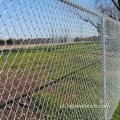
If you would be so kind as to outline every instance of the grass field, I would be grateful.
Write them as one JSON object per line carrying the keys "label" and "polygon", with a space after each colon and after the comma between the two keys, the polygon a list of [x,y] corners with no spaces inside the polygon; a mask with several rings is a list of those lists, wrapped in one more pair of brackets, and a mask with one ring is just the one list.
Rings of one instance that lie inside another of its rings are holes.
{"label": "grass field", "polygon": [[[19,48],[8,50],[10,49],[1,50],[0,66],[1,76],[0,88],[1,100],[0,107],[6,102],[12,101],[14,98],[18,98],[22,95],[26,95],[26,96],[17,99],[15,104],[12,104],[13,102],[4,107],[0,109],[5,111],[4,114],[9,116],[10,120],[14,118],[14,113],[9,111],[12,105],[12,111],[14,111],[19,119],[32,118],[36,117],[43,119],[66,119],[71,118],[75,119],[79,118],[84,119],[97,119],[98,115],[102,119],[104,116],[104,109],[79,109],[81,108],[75,109],[65,108],[61,109],[59,105],[66,105],[70,104],[77,105],[91,105],[95,104],[99,105],[103,104],[103,96],[102,65],[102,57],[100,49],[101,45],[97,43],[86,43],[82,44],[77,43],[77,44],[54,45],[48,46],[39,46],[28,48]],[[53,84],[46,86],[44,85],[56,80],[57,81]],[[32,94],[27,95],[28,92]],[[41,86],[45,86],[42,88],[41,90]],[[3,114],[0,112],[0,116]],[[5,117],[1,118],[5,120]],[[19,108],[17,107],[19,103]],[[76,114],[79,112],[80,114]]]}
{"label": "grass field", "polygon": [[[91,56],[90,52],[91,53],[95,51],[95,45],[93,44],[77,44],[71,45],[64,45],[52,46],[44,47],[46,46],[30,48],[26,49],[20,49],[4,50],[1,52],[0,67],[0,71],[4,71],[6,73],[10,74],[10,72],[17,73],[15,74],[17,77],[23,75],[26,77],[30,74],[32,74],[39,73],[39,77],[43,79],[41,80],[49,81],[55,78],[57,78],[73,71],[74,70],[81,68],[89,64],[99,60],[101,59],[100,55],[96,55],[96,54]],[[48,76],[47,78],[46,80],[46,76]],[[75,65],[74,63],[75,61]]]}

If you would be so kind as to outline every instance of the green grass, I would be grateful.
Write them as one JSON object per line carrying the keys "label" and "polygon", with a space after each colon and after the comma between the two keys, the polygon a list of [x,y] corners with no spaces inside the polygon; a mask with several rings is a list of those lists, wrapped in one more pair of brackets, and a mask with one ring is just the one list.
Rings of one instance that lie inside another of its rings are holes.
{"label": "green grass", "polygon": [[[91,77],[88,75],[87,77],[88,72],[84,70],[81,70],[71,75],[64,78],[60,81],[54,85],[48,87],[40,92],[40,91],[30,95],[28,99],[31,100],[31,98],[34,103],[35,101],[35,106],[30,109],[35,112],[39,111],[44,117],[45,118],[59,119],[63,119],[67,120],[68,118],[71,119],[80,119],[86,118],[84,119],[89,119],[93,118],[96,119],[96,116],[93,115],[96,114],[99,116],[101,115],[103,111],[99,112],[97,112],[101,109],[83,109],[78,108],[74,109],[66,108],[61,109],[60,106],[61,105],[65,105],[67,108],[67,105],[84,105],[103,104],[98,101],[99,99],[103,99],[101,93],[102,95],[103,90],[100,87],[102,83],[102,80],[99,78],[98,77],[96,81],[96,77],[94,76],[94,72],[92,72],[92,69],[97,70],[95,71],[100,73],[100,71],[95,66],[93,67],[90,66],[88,69],[91,71]],[[92,115],[89,115],[90,113],[91,110]],[[81,112],[82,114],[80,115],[79,113]],[[37,107],[38,105],[39,107],[39,108]],[[98,114],[101,113],[100,115]],[[57,88],[54,88],[55,87]]]}
{"label": "green grass", "polygon": [[[14,79],[11,76],[14,72],[17,77],[25,76],[26,78],[29,74],[34,75],[34,80],[38,79],[38,81],[42,82],[47,82],[52,81],[65,75],[66,76],[61,79],[56,83],[44,89],[29,96],[28,100],[32,100],[35,104],[29,108],[35,114],[39,113],[42,114],[43,118],[50,119],[66,119],[64,120],[71,119],[97,119],[98,115],[102,119],[103,110],[97,109],[78,108],[76,109],[65,108],[61,109],[59,105],[71,105],[69,104],[76,105],[93,105],[95,104],[100,105],[104,103],[99,101],[102,100],[103,102],[103,89],[101,86],[103,85],[102,76],[102,56],[97,54],[92,53],[99,53],[100,44],[92,43],[86,43],[84,44],[72,44],[52,46],[43,46],[25,49],[21,48],[22,49],[5,50],[1,51],[0,66],[0,70],[2,70],[3,79],[5,74],[3,73],[8,73],[8,79]],[[97,61],[101,61],[94,64],[91,64]],[[37,86],[39,86],[39,82],[38,82]],[[67,75],[69,73],[73,74]]]}
{"label": "green grass", "polygon": [[112,116],[111,120],[120,120],[120,102],[119,102],[117,107],[113,115]]}
{"label": "green grass", "polygon": [[[91,44],[70,44],[66,45],[50,46],[43,46],[31,48],[23,49],[24,48],[19,49],[5,50],[1,51],[0,66],[0,71],[2,70],[6,72],[9,70],[9,74],[11,70],[15,71],[17,70],[18,71],[16,74],[17,77],[21,76],[23,74],[22,70],[23,71],[25,76],[28,76],[28,74],[34,74],[35,72],[39,73],[39,76],[43,79],[41,80],[46,80],[46,76],[48,77],[47,81],[50,81],[56,78],[58,78],[75,70],[80,68],[84,67],[92,62],[94,62],[98,60],[101,60],[101,57],[98,55],[92,55],[92,58],[90,52],[91,54],[94,50],[95,52],[94,45],[96,48],[97,44],[93,43]],[[74,63],[75,61],[75,65]],[[85,61],[85,65],[84,63]],[[43,73],[44,71],[44,75]]]}
{"label": "green grass", "polygon": [[[104,91],[103,87],[102,62],[102,51],[100,51],[101,45],[96,43],[86,43],[82,44],[70,44],[62,45],[42,46],[30,48],[22,49],[24,48],[16,49],[8,50],[8,49],[0,51],[0,71],[2,71],[1,76],[2,80],[6,79],[13,80],[14,76],[18,78],[27,77],[31,75],[33,80],[37,81],[37,87],[39,87],[46,82],[50,82],[56,79],[60,80],[56,83],[47,87],[40,91],[30,95],[27,100],[31,100],[34,102],[34,106],[30,106],[29,110],[33,113],[37,115],[37,113],[41,114],[45,119],[65,119],[63,120],[72,119],[96,119],[94,120],[100,119],[104,119],[104,109],[77,108],[75,109],[66,108],[60,109],[60,105],[99,105],[103,105],[103,99],[104,99],[103,95]],[[107,111],[110,115],[114,108],[113,104],[114,104],[117,95],[110,94],[113,92],[113,88],[119,90],[119,77],[117,73],[119,64],[119,61],[114,58],[109,58],[106,63],[107,69],[107,99],[109,104],[111,108]],[[120,107],[118,106],[111,120],[119,120],[120,114],[119,115]],[[93,62],[99,61],[97,64]],[[114,91],[118,94],[120,92]],[[7,106],[6,109],[10,109]],[[7,78],[5,78],[7,73]]]}

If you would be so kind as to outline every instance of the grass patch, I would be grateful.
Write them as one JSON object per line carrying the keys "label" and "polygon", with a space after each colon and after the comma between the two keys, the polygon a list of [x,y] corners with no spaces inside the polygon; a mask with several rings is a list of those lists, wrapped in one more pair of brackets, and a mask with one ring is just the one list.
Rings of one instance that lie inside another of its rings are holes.
{"label": "grass patch", "polygon": [[120,102],[119,102],[117,107],[113,115],[112,116],[111,120],[120,120]]}

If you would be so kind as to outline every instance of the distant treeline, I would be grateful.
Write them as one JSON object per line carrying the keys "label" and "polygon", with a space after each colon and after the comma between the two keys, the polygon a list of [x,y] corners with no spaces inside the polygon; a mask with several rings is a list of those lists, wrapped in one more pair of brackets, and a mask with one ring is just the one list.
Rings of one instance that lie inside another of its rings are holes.
{"label": "distant treeline", "polygon": [[74,42],[83,42],[81,41],[85,42],[83,41],[87,42],[85,41],[92,42],[96,41],[96,42],[100,41],[100,36],[93,36],[95,37],[90,37],[80,38],[78,37],[74,38]]}
{"label": "distant treeline", "polygon": [[6,40],[4,40],[0,39],[0,42],[1,46],[3,44],[8,44],[9,45],[15,43],[19,41],[19,42],[23,40],[21,39],[16,40],[11,38],[10,38]]}
{"label": "distant treeline", "polygon": [[88,42],[86,41],[90,42],[91,40],[91,42],[96,41],[100,41],[100,37],[95,36],[93,37],[80,38],[80,37],[73,38],[70,42],[69,38],[64,37],[66,38],[44,38],[30,39],[30,38],[23,40],[25,39],[14,39],[10,38],[6,40],[4,40],[0,39],[0,45],[5,45],[5,44],[9,45],[13,45],[13,44],[17,45],[24,44],[38,44],[53,43],[63,43],[78,42]]}
{"label": "distant treeline", "polygon": [[9,45],[13,45],[13,44],[17,45],[22,44],[35,44],[33,43],[37,44],[41,44],[40,43],[42,44],[45,43],[49,43],[50,39],[51,38],[46,38],[32,39],[24,39],[26,40],[22,39],[14,39],[10,38],[6,40],[4,40],[0,39],[0,45],[5,45],[5,44]]}

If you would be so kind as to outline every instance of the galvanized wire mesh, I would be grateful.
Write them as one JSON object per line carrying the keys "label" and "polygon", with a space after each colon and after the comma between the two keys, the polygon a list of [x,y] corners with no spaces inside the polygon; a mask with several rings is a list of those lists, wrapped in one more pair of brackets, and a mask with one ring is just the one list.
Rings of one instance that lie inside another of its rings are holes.
{"label": "galvanized wire mesh", "polygon": [[77,1],[59,0],[1,0],[0,3],[0,43],[0,120],[25,119],[72,119],[97,120],[110,119],[116,107],[119,100],[120,94],[119,90],[120,82],[119,70],[120,66],[119,53],[120,46],[119,42],[120,24],[104,15],[102,15],[89,8]]}
{"label": "galvanized wire mesh", "polygon": [[106,80],[107,84],[106,88],[107,92],[106,97],[107,95],[107,105],[108,103],[110,107],[107,111],[108,117],[109,119],[111,115],[112,116],[114,110],[115,110],[119,100],[119,95],[120,95],[119,91],[120,87],[120,80],[119,76],[120,74],[119,70],[120,66],[120,58],[119,60],[120,54],[119,55],[120,49],[120,41],[119,43],[120,38],[119,35],[120,31],[120,27],[119,23],[118,23],[115,21],[111,21],[111,20],[107,18],[105,21],[105,26],[106,30],[105,31],[106,35],[106,39],[104,40],[106,40],[105,45],[106,43],[106,74],[107,72],[106,76]]}

